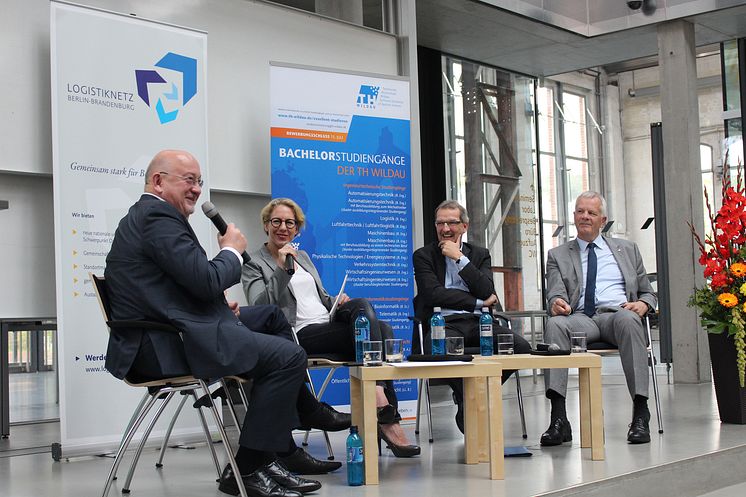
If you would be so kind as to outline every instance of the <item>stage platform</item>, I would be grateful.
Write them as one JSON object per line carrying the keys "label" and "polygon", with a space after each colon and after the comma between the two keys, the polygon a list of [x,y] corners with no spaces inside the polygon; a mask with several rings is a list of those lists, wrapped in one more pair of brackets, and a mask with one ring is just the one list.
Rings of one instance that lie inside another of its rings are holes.
{"label": "stage platform", "polygon": [[[490,481],[488,464],[463,465],[463,439],[453,420],[455,409],[446,386],[433,388],[434,444],[428,444],[425,424],[418,439],[424,450],[420,458],[397,459],[385,448],[380,459],[380,486],[347,487],[345,469],[319,477],[325,486],[314,495],[341,497],[368,497],[424,495],[435,497],[461,497],[479,495],[514,497],[531,496],[598,496],[717,497],[746,495],[746,475],[742,463],[746,458],[746,426],[724,425],[719,422],[712,385],[668,385],[664,374],[659,374],[665,433],[658,434],[654,415],[651,421],[652,443],[644,445],[629,445],[626,441],[627,427],[631,419],[631,403],[622,375],[605,374],[603,378],[606,460],[592,461],[588,449],[580,449],[578,429],[577,377],[572,377],[568,397],[568,414],[574,430],[574,441],[559,447],[542,448],[537,441],[549,422],[548,401],[544,398],[542,378],[535,385],[528,374],[522,378],[528,433],[528,440],[522,440],[513,380],[504,386],[505,446],[526,446],[533,456],[520,458],[505,458],[505,481]],[[0,495],[10,497],[71,497],[99,495],[112,459],[104,457],[85,457],[54,463],[42,440],[34,435],[49,437],[55,425],[14,426],[10,440],[0,441]],[[205,445],[197,445],[194,450],[169,449],[163,470],[156,470],[153,465],[158,454],[152,450],[144,452],[132,486],[132,495],[137,497],[156,496],[200,497],[225,495],[216,490],[215,472]],[[308,450],[317,457],[325,457],[325,450],[321,434],[312,434]],[[332,434],[332,443],[338,457],[344,458],[344,433]],[[406,424],[406,432],[415,440],[414,424]],[[113,497],[121,495],[118,481],[109,495]]]}

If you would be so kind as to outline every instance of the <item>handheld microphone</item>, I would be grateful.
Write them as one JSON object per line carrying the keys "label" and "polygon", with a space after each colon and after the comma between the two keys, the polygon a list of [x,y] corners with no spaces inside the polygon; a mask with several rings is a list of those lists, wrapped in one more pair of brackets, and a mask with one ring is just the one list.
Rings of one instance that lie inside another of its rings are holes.
{"label": "handheld microphone", "polygon": [[[227,230],[227,224],[219,213],[216,207],[211,202],[207,201],[201,205],[203,212],[212,222],[221,235],[225,234]],[[248,263],[251,259],[245,250],[241,255],[244,263]]]}
{"label": "handheld microphone", "polygon": [[295,257],[290,254],[289,253],[286,257],[285,262],[285,269],[287,273],[291,276],[294,274],[295,271],[294,268]]}

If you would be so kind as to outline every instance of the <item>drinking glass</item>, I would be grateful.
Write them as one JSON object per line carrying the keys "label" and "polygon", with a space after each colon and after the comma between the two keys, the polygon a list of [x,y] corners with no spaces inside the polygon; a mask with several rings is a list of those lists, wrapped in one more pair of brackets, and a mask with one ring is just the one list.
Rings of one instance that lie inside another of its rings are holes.
{"label": "drinking glass", "polygon": [[385,342],[386,361],[391,363],[395,363],[402,362],[403,358],[403,343],[402,339],[386,339]]}
{"label": "drinking glass", "polygon": [[363,362],[364,366],[378,366],[382,365],[382,341],[367,341],[367,340],[363,342]]}

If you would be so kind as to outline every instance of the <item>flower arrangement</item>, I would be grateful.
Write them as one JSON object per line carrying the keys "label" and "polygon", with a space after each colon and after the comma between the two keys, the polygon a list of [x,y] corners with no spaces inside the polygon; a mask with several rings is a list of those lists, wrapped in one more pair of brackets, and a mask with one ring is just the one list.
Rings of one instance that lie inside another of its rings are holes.
{"label": "flower arrangement", "polygon": [[704,276],[708,282],[701,288],[696,288],[688,304],[699,309],[702,326],[710,333],[719,334],[725,333],[733,339],[737,353],[737,364],[740,386],[744,387],[746,364],[746,209],[745,187],[741,168],[739,164],[735,186],[731,182],[729,174],[724,175],[722,190],[722,206],[714,216],[706,188],[704,192],[712,234],[705,236],[704,243],[690,222],[689,226],[700,250],[699,262],[704,268]]}

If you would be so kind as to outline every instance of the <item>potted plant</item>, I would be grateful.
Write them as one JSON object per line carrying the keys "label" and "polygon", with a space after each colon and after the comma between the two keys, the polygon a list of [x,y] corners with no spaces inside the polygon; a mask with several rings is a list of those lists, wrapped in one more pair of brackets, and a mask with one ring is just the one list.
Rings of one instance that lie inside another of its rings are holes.
{"label": "potted plant", "polygon": [[715,215],[705,188],[705,196],[711,233],[701,238],[690,223],[690,228],[700,250],[699,262],[704,268],[705,285],[695,290],[688,304],[699,310],[702,325],[708,333],[713,376],[721,422],[746,424],[746,391],[744,387],[746,367],[746,199],[742,170],[739,164],[736,183],[732,185],[729,174],[724,175],[722,190],[722,206]]}

